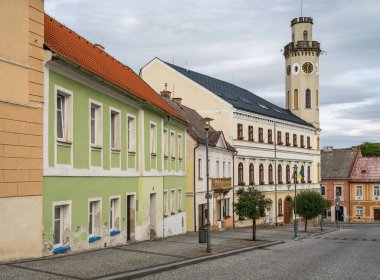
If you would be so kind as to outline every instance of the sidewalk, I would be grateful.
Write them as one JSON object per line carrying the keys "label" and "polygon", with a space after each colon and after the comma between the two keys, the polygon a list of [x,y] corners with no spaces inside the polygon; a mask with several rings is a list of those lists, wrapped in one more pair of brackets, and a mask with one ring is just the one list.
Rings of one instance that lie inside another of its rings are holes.
{"label": "sidewalk", "polygon": [[[212,254],[205,253],[206,244],[198,244],[198,232],[151,241],[138,242],[126,245],[98,250],[47,257],[39,259],[29,260],[0,264],[0,279],[116,279],[121,276],[127,279],[139,277],[157,272],[212,259],[228,256],[250,250],[271,246],[290,241],[294,238],[293,226],[281,226],[277,227],[257,227],[257,241],[251,241],[252,233],[252,228],[239,228],[222,231],[211,232]],[[311,227],[306,234],[300,227],[299,239],[312,235],[321,234],[320,229]],[[326,228],[326,232],[330,232],[332,228]]]}

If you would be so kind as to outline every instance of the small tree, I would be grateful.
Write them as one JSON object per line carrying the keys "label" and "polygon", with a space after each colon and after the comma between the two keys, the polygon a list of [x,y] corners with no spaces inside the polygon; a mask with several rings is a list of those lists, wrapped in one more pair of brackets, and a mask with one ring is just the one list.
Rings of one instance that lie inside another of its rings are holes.
{"label": "small tree", "polygon": [[376,157],[380,156],[380,144],[376,143],[365,142],[359,146],[361,150],[363,156],[366,157]]}
{"label": "small tree", "polygon": [[311,190],[305,190],[300,192],[297,196],[296,202],[297,204],[297,214],[302,217],[305,221],[305,232],[307,232],[307,224],[308,220],[312,219],[323,213],[328,203],[325,198],[323,198],[321,194],[315,191]]}
{"label": "small tree", "polygon": [[246,189],[242,188],[238,189],[236,193],[238,202],[234,204],[235,213],[239,216],[244,218],[248,218],[253,220],[252,236],[252,240],[256,240],[256,220],[265,217],[265,209],[271,204],[270,200],[265,198],[265,195],[261,191],[256,189],[253,187],[247,187]]}

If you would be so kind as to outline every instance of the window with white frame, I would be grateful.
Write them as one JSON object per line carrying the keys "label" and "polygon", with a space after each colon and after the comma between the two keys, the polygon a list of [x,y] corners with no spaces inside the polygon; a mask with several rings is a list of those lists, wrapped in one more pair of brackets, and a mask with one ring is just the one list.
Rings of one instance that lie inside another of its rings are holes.
{"label": "window with white frame", "polygon": [[221,214],[222,200],[218,200],[217,203],[217,220],[220,221],[221,221]]}
{"label": "window with white frame", "polygon": [[228,162],[228,178],[231,178],[231,162]]}
{"label": "window with white frame", "polygon": [[168,203],[168,191],[164,191],[164,215],[167,216],[168,214],[168,208],[169,210]]}
{"label": "window with white frame", "polygon": [[175,190],[172,190],[171,193],[171,213],[174,214],[176,210],[175,205],[176,200],[175,199]]}
{"label": "window with white frame", "polygon": [[326,188],[323,184],[321,187],[321,195],[324,196],[326,195]]}
{"label": "window with white frame", "polygon": [[132,116],[128,115],[127,120],[127,138],[128,152],[134,153],[136,150],[136,118]]}
{"label": "window with white frame", "polygon": [[222,175],[224,179],[226,176],[226,169],[225,171],[226,167],[226,164],[224,160],[222,166],[222,172],[223,174]]}
{"label": "window with white frame", "polygon": [[101,224],[101,205],[100,200],[94,200],[89,202],[89,218],[88,216],[89,222],[89,226],[88,231],[90,236],[100,236]]}
{"label": "window with white frame", "polygon": [[380,194],[380,186],[374,186],[373,192],[374,194],[374,196],[379,196]]}
{"label": "window with white frame", "polygon": [[356,186],[356,196],[362,196],[362,186]]}
{"label": "window with white frame", "polygon": [[69,229],[70,231],[71,226],[70,209],[70,205],[68,204],[61,204],[59,205],[54,205],[53,210],[53,234],[54,246],[57,247],[67,245],[66,242],[70,240],[65,240],[64,235],[65,230]]}
{"label": "window with white frame", "polygon": [[150,125],[150,149],[151,155],[154,155],[154,157],[157,153],[157,128],[156,124],[152,123]]}
{"label": "window with white frame", "polygon": [[120,150],[120,113],[116,111],[112,110],[111,109],[110,117],[111,143],[111,149],[116,150]]}
{"label": "window with white frame", "polygon": [[335,186],[335,193],[336,197],[341,196],[342,196],[342,186]]}
{"label": "window with white frame", "polygon": [[178,210],[181,210],[182,212],[182,189],[178,189]]}
{"label": "window with white frame", "polygon": [[101,106],[97,104],[93,103],[91,103],[90,108],[90,136],[91,146],[96,147],[101,147],[102,143],[102,127],[101,123],[102,119],[101,114]]}
{"label": "window with white frame", "polygon": [[170,150],[171,158],[174,159],[175,157],[175,134],[176,133],[172,132],[170,134],[170,138],[171,152]]}
{"label": "window with white frame", "polygon": [[110,200],[109,219],[109,227],[110,231],[119,231],[120,229],[120,198],[111,198]]}
{"label": "window with white frame", "polygon": [[182,135],[180,134],[178,134],[178,158],[179,160],[182,159]]}
{"label": "window with white frame", "polygon": [[67,142],[71,141],[71,137],[70,133],[71,131],[72,109],[72,99],[70,94],[65,92],[61,90],[57,90],[56,99],[56,134],[57,140]]}
{"label": "window with white frame", "polygon": [[230,217],[231,213],[230,212],[230,198],[226,198],[224,201],[224,217]]}
{"label": "window with white frame", "polygon": [[163,131],[163,141],[164,149],[163,147],[164,153],[164,157],[167,158],[168,156],[168,130],[164,128]]}
{"label": "window with white frame", "polygon": [[216,162],[216,178],[220,178],[220,163],[218,159]]}
{"label": "window with white frame", "polygon": [[198,179],[202,179],[203,178],[202,169],[202,160],[200,157],[198,160]]}
{"label": "window with white frame", "polygon": [[356,216],[363,216],[363,207],[361,206],[356,206]]}

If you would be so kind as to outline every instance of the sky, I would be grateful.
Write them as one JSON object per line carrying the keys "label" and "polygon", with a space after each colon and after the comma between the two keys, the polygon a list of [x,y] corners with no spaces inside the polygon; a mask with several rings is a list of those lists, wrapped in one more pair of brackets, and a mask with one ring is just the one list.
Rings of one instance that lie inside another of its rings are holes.
{"label": "sky", "polygon": [[[108,53],[133,69],[136,73],[153,58],[158,57],[163,60],[240,86],[280,106],[285,108],[285,61],[282,52],[283,47],[291,41],[290,20],[301,15],[301,0],[162,0],[158,1],[146,0],[45,0],[45,11],[54,18],[92,42],[102,44]],[[319,63],[321,145],[337,148],[350,147],[366,141],[380,143],[380,0],[303,0],[302,15],[314,18],[313,40],[321,42],[321,49],[327,53],[321,56]]]}

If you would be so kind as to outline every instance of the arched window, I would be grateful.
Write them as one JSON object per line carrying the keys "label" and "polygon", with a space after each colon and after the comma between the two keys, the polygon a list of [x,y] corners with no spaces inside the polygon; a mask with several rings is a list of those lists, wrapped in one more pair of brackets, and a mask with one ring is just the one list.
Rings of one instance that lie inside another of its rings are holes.
{"label": "arched window", "polygon": [[305,176],[304,167],[302,164],[301,169],[303,175],[303,179],[302,177],[301,181],[303,184],[305,181]]}
{"label": "arched window", "polygon": [[273,169],[272,164],[269,164],[268,170],[269,172],[268,171],[268,176],[269,184],[273,184]]}
{"label": "arched window", "polygon": [[308,166],[307,170],[307,174],[308,182],[311,183],[311,172],[310,174],[311,170],[310,166]]}
{"label": "arched window", "polygon": [[282,184],[283,183],[282,178],[282,167],[280,163],[278,166],[278,175],[277,173],[278,180],[278,184]]}
{"label": "arched window", "polygon": [[289,184],[290,184],[290,167],[288,164],[286,167],[286,183]]}
{"label": "arched window", "polygon": [[305,96],[305,108],[311,108],[311,93],[310,89],[306,89]]}
{"label": "arched window", "polygon": [[281,197],[278,201],[278,216],[282,216],[282,200]]}
{"label": "arched window", "polygon": [[254,166],[252,162],[249,166],[249,185],[254,185]]}
{"label": "arched window", "polygon": [[304,41],[308,41],[307,35],[307,31],[305,30],[303,33],[303,39]]}
{"label": "arched window", "polygon": [[263,164],[260,164],[259,169],[259,180],[261,185],[265,184],[264,183],[264,169]]}
{"label": "arched window", "polygon": [[243,164],[240,162],[238,165],[238,184],[240,185],[244,185],[243,169]]}
{"label": "arched window", "polygon": [[294,89],[294,101],[293,106],[294,104],[294,109],[298,109],[298,89]]}

